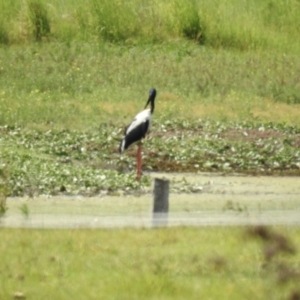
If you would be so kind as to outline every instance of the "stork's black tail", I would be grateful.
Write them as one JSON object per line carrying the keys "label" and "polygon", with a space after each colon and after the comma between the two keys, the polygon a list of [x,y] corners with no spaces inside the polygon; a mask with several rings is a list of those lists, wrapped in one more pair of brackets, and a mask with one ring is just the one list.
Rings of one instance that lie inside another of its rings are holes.
{"label": "stork's black tail", "polygon": [[149,120],[146,120],[148,121],[142,123],[138,126],[134,128],[128,132],[126,134],[123,138],[120,143],[119,150],[120,153],[123,153],[128,147],[134,143],[139,141],[146,137],[145,136],[148,130],[149,126]]}

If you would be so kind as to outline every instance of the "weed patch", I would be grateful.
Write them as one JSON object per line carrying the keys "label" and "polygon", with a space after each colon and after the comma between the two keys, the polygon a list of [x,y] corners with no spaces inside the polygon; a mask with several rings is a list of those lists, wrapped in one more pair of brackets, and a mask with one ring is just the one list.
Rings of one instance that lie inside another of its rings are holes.
{"label": "weed patch", "polygon": [[[7,183],[10,195],[67,194],[76,194],[93,195],[104,191],[109,193],[121,190],[127,193],[142,191],[150,185],[150,180],[149,176],[144,176],[140,186],[135,180],[136,149],[133,145],[124,155],[120,156],[117,150],[123,131],[123,127],[117,127],[113,124],[103,124],[99,127],[85,132],[74,130],[50,130],[46,132],[42,131],[25,129],[21,127],[1,127],[2,145],[1,159],[2,163],[9,167],[9,177]],[[200,120],[192,122],[181,121],[165,122],[155,119],[150,137],[144,141],[143,166],[143,171],[174,172],[222,172],[227,173],[236,172],[250,174],[273,175],[300,175],[300,153],[297,148],[300,138],[300,130],[295,127],[272,124],[272,123],[261,124],[241,123],[226,124],[205,120]],[[193,187],[187,188],[192,191]]]}

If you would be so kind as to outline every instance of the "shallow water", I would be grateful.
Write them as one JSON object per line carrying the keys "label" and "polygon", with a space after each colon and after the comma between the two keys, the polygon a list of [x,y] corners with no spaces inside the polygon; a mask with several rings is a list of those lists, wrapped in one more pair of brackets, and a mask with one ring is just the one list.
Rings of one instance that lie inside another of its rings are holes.
{"label": "shallow water", "polygon": [[[199,193],[169,193],[169,212],[159,224],[174,226],[182,225],[201,226],[265,224],[300,225],[300,190],[299,177],[268,177],[260,176],[224,175],[202,173],[198,174],[168,174],[156,173],[150,175],[154,178],[164,178],[170,180],[170,184],[182,180],[199,185]],[[7,204],[8,210],[0,220],[0,226],[5,227],[63,228],[75,228],[80,227],[87,228],[140,227],[150,227],[154,224],[152,211],[153,203],[152,193],[150,192],[139,196],[118,196],[100,195],[95,197],[67,196],[48,197],[44,196],[33,198],[7,198]]]}

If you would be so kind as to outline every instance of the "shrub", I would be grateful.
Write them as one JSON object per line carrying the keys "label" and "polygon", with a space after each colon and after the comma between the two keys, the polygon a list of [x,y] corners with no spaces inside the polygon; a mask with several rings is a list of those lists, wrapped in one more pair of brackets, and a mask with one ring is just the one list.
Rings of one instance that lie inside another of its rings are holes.
{"label": "shrub", "polygon": [[189,39],[196,40],[203,44],[205,40],[204,29],[200,22],[200,18],[195,0],[183,1],[177,0],[174,2],[175,6],[175,14],[179,21],[179,29],[181,33],[185,37]]}
{"label": "shrub", "polygon": [[7,180],[8,176],[7,171],[5,165],[0,165],[0,217],[4,215],[7,209],[6,203],[6,199],[9,193],[8,194],[7,184]]}
{"label": "shrub", "polygon": [[27,2],[28,8],[29,19],[31,24],[32,29],[32,33],[36,41],[41,41],[43,37],[45,37],[49,36],[50,32],[50,22],[48,16],[47,10],[44,4],[37,0],[30,0]]}
{"label": "shrub", "polygon": [[0,22],[0,44],[7,44],[9,43],[9,39],[7,30],[4,25],[4,22]]}

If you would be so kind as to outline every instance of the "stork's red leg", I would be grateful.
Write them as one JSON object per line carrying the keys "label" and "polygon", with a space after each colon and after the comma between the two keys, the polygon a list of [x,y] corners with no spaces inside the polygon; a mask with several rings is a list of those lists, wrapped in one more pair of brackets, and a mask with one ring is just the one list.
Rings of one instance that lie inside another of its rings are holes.
{"label": "stork's red leg", "polygon": [[142,144],[140,141],[138,144],[137,159],[137,180],[140,181],[141,174],[142,162],[142,153],[141,155],[142,149]]}

